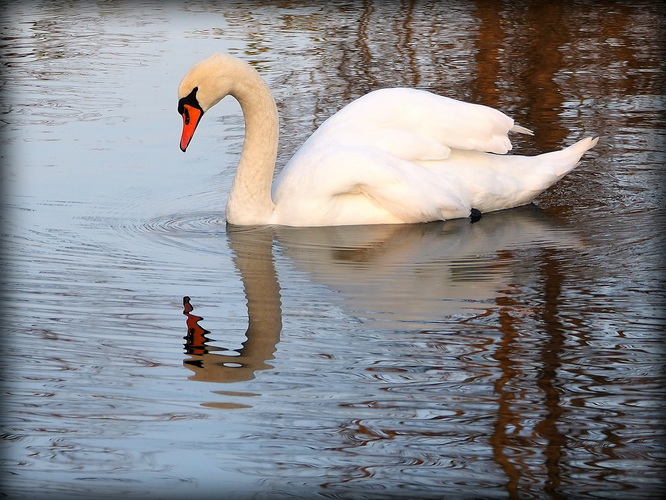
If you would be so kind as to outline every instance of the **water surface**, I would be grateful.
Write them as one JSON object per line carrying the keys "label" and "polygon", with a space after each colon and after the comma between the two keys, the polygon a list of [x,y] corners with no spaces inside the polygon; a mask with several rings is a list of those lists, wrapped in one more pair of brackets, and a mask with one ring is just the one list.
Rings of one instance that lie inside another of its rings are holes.
{"label": "water surface", "polygon": [[[9,6],[3,31],[5,78],[3,113],[4,259],[4,491],[10,498],[206,498],[214,493],[219,498],[654,498],[664,494],[663,236],[664,60],[659,8],[652,2],[598,6],[593,3],[395,2],[314,2],[157,4],[43,2]],[[176,111],[177,82],[193,63],[218,50],[250,60],[273,89],[281,117],[280,167],[316,126],[350,100],[379,87],[406,85],[497,107],[535,131],[535,136],[515,140],[515,152],[531,154],[557,149],[591,134],[603,137],[579,168],[529,206],[484,216],[478,224],[463,220],[424,225],[301,229],[279,228],[226,229],[223,210],[244,135],[239,106],[230,98],[208,113],[185,156],[178,149],[181,120]]]}

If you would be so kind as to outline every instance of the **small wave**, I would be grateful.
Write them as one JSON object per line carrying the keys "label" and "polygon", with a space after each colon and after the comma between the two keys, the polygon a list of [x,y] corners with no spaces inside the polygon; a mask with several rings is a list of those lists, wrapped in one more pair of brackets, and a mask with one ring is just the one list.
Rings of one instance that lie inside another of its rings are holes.
{"label": "small wave", "polygon": [[[199,252],[219,253],[220,245],[212,242],[226,237],[226,223],[224,217],[219,212],[209,211],[202,212],[167,214],[146,219],[129,222],[124,220],[118,224],[111,224],[118,233],[127,238],[146,238],[156,244],[183,249],[195,249]],[[210,240],[211,244],[202,244],[202,240]]]}
{"label": "small wave", "polygon": [[175,236],[179,236],[185,235],[189,237],[218,237],[226,233],[226,223],[223,217],[217,212],[199,212],[201,213],[181,214],[171,214],[157,217],[150,219],[141,225],[139,229],[146,232],[159,235]]}

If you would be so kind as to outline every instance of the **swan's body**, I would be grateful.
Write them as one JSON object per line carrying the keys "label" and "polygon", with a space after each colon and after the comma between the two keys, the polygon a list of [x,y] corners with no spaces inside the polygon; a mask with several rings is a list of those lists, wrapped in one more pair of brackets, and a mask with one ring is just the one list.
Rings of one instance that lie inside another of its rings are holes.
{"label": "swan's body", "polygon": [[245,119],[245,142],[227,206],[227,223],[242,225],[324,226],[362,224],[411,223],[467,217],[473,208],[485,213],[527,204],[575,167],[584,153],[596,144],[597,138],[584,139],[565,149],[532,157],[505,155],[511,148],[508,131],[532,134],[496,109],[466,103],[414,89],[397,88],[374,91],[354,101],[323,123],[295,154],[272,183],[278,143],[278,119],[276,105],[267,86],[256,71],[244,62],[230,56],[216,54],[195,65],[182,80],[179,89],[179,108],[184,120],[181,149],[185,151],[202,114],[228,94],[239,100]]}

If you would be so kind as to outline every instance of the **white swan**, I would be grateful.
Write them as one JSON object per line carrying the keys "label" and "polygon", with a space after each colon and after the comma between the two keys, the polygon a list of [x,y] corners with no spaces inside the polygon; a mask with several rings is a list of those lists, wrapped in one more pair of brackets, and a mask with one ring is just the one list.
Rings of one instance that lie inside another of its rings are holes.
{"label": "white swan", "polygon": [[509,131],[531,134],[529,130],[514,124],[511,118],[492,108],[466,103],[419,90],[403,88],[376,90],[354,101],[323,123],[295,154],[272,183],[278,144],[278,118],[276,105],[268,87],[257,72],[245,62],[227,55],[216,54],[194,65],[179,85],[179,111],[184,119],[180,148],[185,151],[203,114],[224,97],[231,94],[240,104],[245,118],[245,141],[227,205],[227,223],[240,225],[324,226],[422,222],[468,217],[474,208],[482,213],[525,205],[574,168],[584,153],[596,144],[598,138],[586,138],[565,149],[532,157],[505,155],[512,147],[508,137]]}

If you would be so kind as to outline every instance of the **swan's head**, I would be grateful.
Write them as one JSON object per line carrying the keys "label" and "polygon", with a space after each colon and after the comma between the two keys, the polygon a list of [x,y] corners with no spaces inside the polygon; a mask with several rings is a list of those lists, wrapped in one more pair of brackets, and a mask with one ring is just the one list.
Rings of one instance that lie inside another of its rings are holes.
{"label": "swan's head", "polygon": [[181,150],[185,151],[191,140],[198,124],[205,112],[231,92],[239,70],[246,64],[233,57],[222,54],[215,54],[194,65],[184,77],[179,86],[178,93],[179,100],[178,105],[178,111],[183,119],[183,128],[180,145]]}

